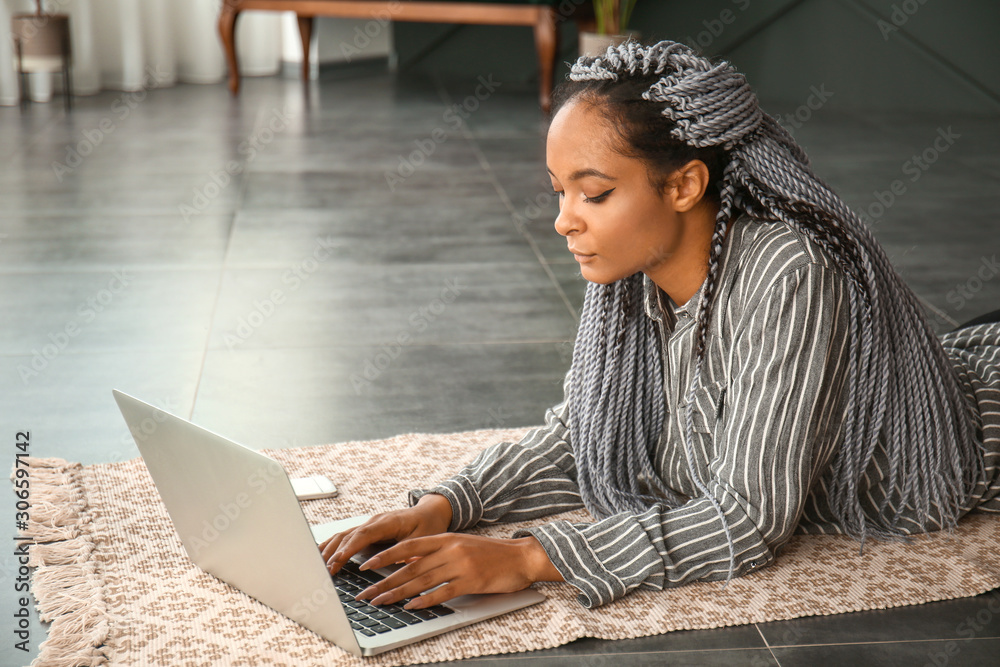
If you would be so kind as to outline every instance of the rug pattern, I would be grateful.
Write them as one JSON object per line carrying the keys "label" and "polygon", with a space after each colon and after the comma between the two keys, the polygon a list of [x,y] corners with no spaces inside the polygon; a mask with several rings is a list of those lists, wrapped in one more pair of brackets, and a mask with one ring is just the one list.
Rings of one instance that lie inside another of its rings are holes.
{"label": "rug pattern", "polygon": [[[32,459],[32,523],[27,532],[41,542],[31,548],[34,592],[42,618],[53,623],[36,665],[365,665],[385,667],[416,664],[553,647],[584,637],[623,639],[685,629],[710,628],[899,606],[974,595],[1000,586],[1000,516],[979,514],[968,515],[954,532],[916,537],[910,544],[869,541],[860,555],[857,541],[837,536],[794,536],[772,566],[728,584],[704,582],[662,592],[637,591],[609,605],[590,611],[579,605],[573,588],[564,584],[539,584],[547,602],[371,658],[358,659],[195,567],[186,556],[141,459],[85,467],[57,459]],[[341,493],[336,498],[303,502],[304,514],[314,523],[406,505],[406,491],[446,477],[490,443],[519,440],[527,428],[447,434],[407,434],[380,441],[266,451],[294,477],[320,473],[336,481]],[[523,523],[479,528],[481,535],[508,536]],[[558,515],[569,520],[589,520],[584,510]]]}

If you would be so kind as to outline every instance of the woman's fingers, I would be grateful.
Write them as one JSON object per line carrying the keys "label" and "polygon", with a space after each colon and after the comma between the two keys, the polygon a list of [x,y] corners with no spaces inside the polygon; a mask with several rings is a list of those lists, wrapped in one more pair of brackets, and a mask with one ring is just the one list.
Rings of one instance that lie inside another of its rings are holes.
{"label": "woman's fingers", "polygon": [[448,582],[450,573],[443,560],[432,555],[419,558],[358,594],[356,600],[368,600],[377,605],[393,603],[406,598],[416,597],[425,591]]}
{"label": "woman's fingers", "polygon": [[451,582],[448,582],[423,595],[413,596],[413,599],[402,607],[409,610],[415,610],[424,609],[438,605],[448,601],[463,594],[457,585]]}
{"label": "woman's fingers", "polygon": [[376,569],[390,565],[405,562],[426,556],[440,549],[453,535],[446,534],[413,538],[396,544],[371,557],[360,566],[360,570]]}
{"label": "woman's fingers", "polygon": [[380,542],[394,541],[399,542],[415,537],[437,534],[446,531],[452,516],[449,500],[436,494],[426,494],[415,506],[376,515],[361,525],[333,536],[319,545],[320,550],[331,574],[335,574],[348,560],[361,550]]}
{"label": "woman's fingers", "polygon": [[334,558],[334,556],[340,549],[344,541],[350,534],[353,530],[342,533],[336,534],[320,545],[321,554],[330,574],[336,574],[341,568],[347,559],[341,561]]}
{"label": "woman's fingers", "polygon": [[394,603],[407,598],[414,598],[407,606],[413,610],[435,605],[457,596],[472,593],[505,593],[523,589],[536,580],[531,560],[530,544],[523,540],[510,540],[458,534],[444,534],[410,539],[393,546],[378,554],[362,565],[366,569],[374,569],[398,562],[410,562],[382,581],[367,588],[357,596],[358,600],[370,599],[374,605]]}
{"label": "woman's fingers", "polygon": [[398,511],[386,514],[378,515],[370,519],[361,525],[332,538],[322,550],[327,567],[331,574],[335,574],[350,558],[360,551],[376,543],[405,539],[413,530],[404,519],[407,517]]}

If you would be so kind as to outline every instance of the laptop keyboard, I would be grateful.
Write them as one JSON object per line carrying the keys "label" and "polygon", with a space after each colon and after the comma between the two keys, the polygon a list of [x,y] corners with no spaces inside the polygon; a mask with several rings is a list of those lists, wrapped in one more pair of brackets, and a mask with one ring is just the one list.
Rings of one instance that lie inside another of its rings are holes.
{"label": "laptop keyboard", "polygon": [[418,610],[406,610],[402,608],[410,599],[401,600],[397,604],[373,606],[364,601],[355,601],[354,597],[367,587],[382,580],[383,576],[371,571],[361,571],[353,561],[348,561],[340,571],[332,577],[333,582],[353,628],[355,632],[370,637],[454,613],[454,610],[440,605]]}

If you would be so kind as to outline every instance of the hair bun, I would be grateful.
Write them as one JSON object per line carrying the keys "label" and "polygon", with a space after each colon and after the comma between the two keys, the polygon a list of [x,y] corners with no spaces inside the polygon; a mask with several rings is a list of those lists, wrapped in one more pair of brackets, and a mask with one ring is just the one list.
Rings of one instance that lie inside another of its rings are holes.
{"label": "hair bun", "polygon": [[645,100],[665,103],[663,114],[675,122],[677,127],[672,132],[673,137],[695,147],[721,145],[728,150],[754,133],[761,125],[763,118],[756,96],[743,75],[735,70],[729,62],[723,62],[713,66],[704,58],[683,56],[675,59],[688,61],[687,66],[676,73],[663,77],[642,95]]}
{"label": "hair bun", "polygon": [[715,65],[707,58],[697,54],[690,46],[668,40],[646,47],[631,39],[620,45],[609,47],[603,55],[595,57],[582,56],[572,67],[569,78],[574,81],[603,80],[617,81],[621,77],[666,74],[642,95],[645,100],[666,104],[662,113],[676,123],[671,135],[694,148],[721,145],[728,150],[755,132],[764,120],[756,96],[743,75],[725,61]]}

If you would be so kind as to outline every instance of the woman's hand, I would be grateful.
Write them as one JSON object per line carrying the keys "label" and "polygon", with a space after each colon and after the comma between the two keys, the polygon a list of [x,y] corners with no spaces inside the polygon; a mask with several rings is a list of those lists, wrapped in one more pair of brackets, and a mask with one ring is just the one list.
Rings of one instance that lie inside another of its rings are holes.
{"label": "woman's hand", "polygon": [[428,494],[421,497],[415,506],[404,509],[376,515],[363,524],[345,532],[334,535],[319,545],[322,554],[330,573],[335,574],[350,558],[363,549],[378,542],[395,541],[399,542],[412,538],[438,534],[447,531],[452,518],[452,511],[449,501],[444,496],[437,494]]}
{"label": "woman's hand", "polygon": [[[361,592],[356,599],[371,599],[374,605],[390,604],[406,598],[416,598],[404,606],[409,610],[430,607],[464,594],[503,593],[518,591],[538,581],[563,581],[562,577],[553,565],[539,542],[533,537],[502,539],[463,534],[447,533],[405,540],[383,551],[364,563],[360,569],[375,569],[398,562],[409,563],[396,572]],[[436,589],[424,595],[419,595],[432,588]]]}

